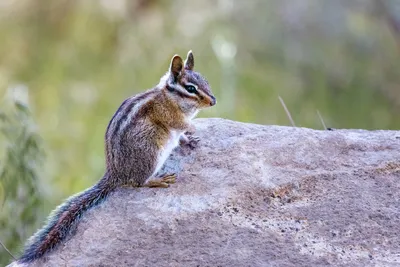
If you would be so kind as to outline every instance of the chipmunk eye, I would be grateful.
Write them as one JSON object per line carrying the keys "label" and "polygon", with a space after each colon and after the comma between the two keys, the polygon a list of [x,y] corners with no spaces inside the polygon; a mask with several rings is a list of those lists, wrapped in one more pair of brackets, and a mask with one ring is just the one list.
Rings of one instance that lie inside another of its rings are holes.
{"label": "chipmunk eye", "polygon": [[192,85],[185,85],[185,89],[190,93],[196,93],[197,92],[196,88]]}

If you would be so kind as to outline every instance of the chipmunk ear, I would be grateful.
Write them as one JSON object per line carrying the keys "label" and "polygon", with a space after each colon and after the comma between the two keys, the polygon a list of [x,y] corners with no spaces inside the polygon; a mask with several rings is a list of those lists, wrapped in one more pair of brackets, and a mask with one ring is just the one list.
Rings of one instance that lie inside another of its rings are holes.
{"label": "chipmunk ear", "polygon": [[174,55],[171,61],[170,68],[169,70],[171,75],[174,79],[175,80],[181,72],[183,67],[183,62],[182,58],[178,55]]}
{"label": "chipmunk ear", "polygon": [[186,57],[184,68],[188,70],[193,70],[194,66],[194,57],[192,51],[190,50],[187,55],[187,59]]}

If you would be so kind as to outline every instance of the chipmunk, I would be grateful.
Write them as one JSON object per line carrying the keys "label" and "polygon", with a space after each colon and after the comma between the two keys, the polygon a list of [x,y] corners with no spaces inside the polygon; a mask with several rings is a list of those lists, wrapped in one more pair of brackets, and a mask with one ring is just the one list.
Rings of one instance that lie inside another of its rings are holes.
{"label": "chipmunk", "polygon": [[117,188],[129,186],[140,187],[166,187],[175,182],[176,174],[170,174],[159,177],[155,177],[174,148],[180,144],[195,147],[199,139],[193,135],[194,130],[191,121],[201,109],[216,105],[216,99],[212,94],[208,81],[199,73],[194,71],[194,59],[192,51],[188,51],[185,63],[179,55],[173,55],[170,65],[169,70],[160,80],[159,84],[153,88],[125,100],[115,113],[108,125],[105,136],[106,171],[103,177],[92,187],[67,199],[65,203],[59,206],[49,217],[47,225],[30,238],[21,257],[16,262],[20,264],[32,262],[42,257],[58,246],[75,228],[84,212],[104,201],[107,196]]}

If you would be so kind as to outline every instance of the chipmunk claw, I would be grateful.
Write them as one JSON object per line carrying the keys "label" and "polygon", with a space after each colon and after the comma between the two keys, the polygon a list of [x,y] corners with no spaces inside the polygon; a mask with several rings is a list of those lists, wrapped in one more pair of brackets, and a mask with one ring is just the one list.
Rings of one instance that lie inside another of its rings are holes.
{"label": "chipmunk claw", "polygon": [[176,175],[174,172],[173,174],[169,174],[162,177],[161,180],[163,182],[169,184],[174,184],[176,181]]}

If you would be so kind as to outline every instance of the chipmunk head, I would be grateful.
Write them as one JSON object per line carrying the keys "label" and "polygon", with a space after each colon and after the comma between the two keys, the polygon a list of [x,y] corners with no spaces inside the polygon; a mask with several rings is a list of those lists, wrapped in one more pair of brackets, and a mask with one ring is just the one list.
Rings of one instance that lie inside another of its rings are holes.
{"label": "chipmunk head", "polygon": [[194,59],[192,51],[189,50],[185,63],[179,55],[174,55],[171,61],[169,70],[162,80],[166,83],[163,86],[170,97],[175,100],[184,112],[189,114],[194,113],[200,109],[212,106],[216,104],[216,99],[213,95],[208,81],[199,73],[194,71]]}

